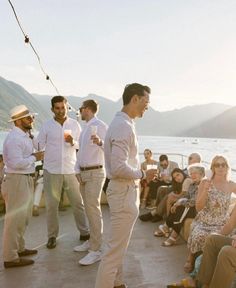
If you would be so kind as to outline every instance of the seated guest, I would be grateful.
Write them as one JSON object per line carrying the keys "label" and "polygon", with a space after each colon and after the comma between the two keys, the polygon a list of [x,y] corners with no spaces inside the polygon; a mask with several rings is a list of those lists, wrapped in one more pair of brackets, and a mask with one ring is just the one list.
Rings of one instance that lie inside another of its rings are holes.
{"label": "seated guest", "polygon": [[194,271],[189,274],[189,277],[181,280],[180,283],[175,283],[166,286],[169,287],[177,287],[182,288],[184,282],[188,287],[221,288],[228,288],[230,287],[235,288],[235,286],[231,286],[233,279],[235,285],[236,257],[236,245],[233,244],[236,235],[229,237],[224,236],[231,234],[236,227],[236,206],[235,206],[229,219],[223,227],[216,233],[211,234],[207,237],[205,245],[203,250],[203,254],[197,257],[194,267]]}
{"label": "seated guest", "polygon": [[197,277],[198,281],[202,284],[204,288],[230,288],[232,283],[235,278],[236,268],[236,235],[229,237],[223,235],[228,235],[236,228],[236,205],[232,212],[231,216],[229,220],[221,230],[220,233],[221,235],[211,235],[207,238],[205,246],[203,250],[203,255],[201,263],[199,272]]}
{"label": "seated guest", "polygon": [[188,166],[189,166],[196,163],[201,163],[201,155],[199,153],[193,152],[195,153],[191,153],[188,157],[188,165],[187,167],[183,169],[183,172],[188,175]]}
{"label": "seated guest", "polygon": [[[201,181],[205,174],[205,170],[203,166],[199,164],[193,164],[188,167],[188,174],[190,175],[192,182],[189,187],[188,191],[184,198],[181,198],[174,203],[171,209],[169,216],[167,217],[165,226],[173,229],[168,239],[164,241],[162,245],[168,247],[166,246],[171,246],[175,244],[181,230],[184,224],[186,218],[194,218],[196,215],[195,201],[199,185]],[[163,224],[160,228],[161,233],[162,232]]]}
{"label": "seated guest", "polygon": [[[152,151],[149,149],[145,149],[144,152],[144,156],[145,160],[141,165],[141,169],[143,170],[147,170],[147,165],[158,165],[158,162],[152,158]],[[141,187],[141,203],[140,208],[143,209],[146,207],[148,192],[147,188],[146,190],[147,184],[147,183],[146,179],[144,179],[140,181]]]}
{"label": "seated guest", "polygon": [[149,183],[146,189],[148,191],[145,191],[146,195],[150,198],[151,206],[155,206],[158,188],[161,186],[170,186],[171,184],[172,178],[171,174],[174,169],[178,168],[178,164],[176,162],[168,160],[168,156],[166,155],[160,155],[159,160],[158,171],[159,173],[158,178],[155,179]]}
{"label": "seated guest", "polygon": [[205,179],[201,182],[199,186],[198,193],[196,201],[196,209],[198,213],[193,222],[191,226],[191,232],[188,241],[189,255],[184,267],[186,272],[191,272],[193,269],[196,256],[202,253],[205,243],[207,236],[211,233],[219,230],[226,222],[228,218],[228,210],[230,203],[231,193],[236,191],[236,184],[228,179],[229,166],[227,161],[225,157],[216,155],[213,159],[211,165],[212,176],[211,179]]}
{"label": "seated guest", "polygon": [[184,174],[182,170],[178,168],[176,168],[172,171],[171,175],[172,179],[172,186],[166,187],[159,187],[156,200],[156,208],[150,212],[139,216],[139,219],[143,221],[149,221],[156,222],[162,220],[163,216],[165,217],[167,211],[166,211],[168,195],[172,193],[176,195],[176,199],[175,201],[187,192],[191,181],[187,176],[188,175]]}

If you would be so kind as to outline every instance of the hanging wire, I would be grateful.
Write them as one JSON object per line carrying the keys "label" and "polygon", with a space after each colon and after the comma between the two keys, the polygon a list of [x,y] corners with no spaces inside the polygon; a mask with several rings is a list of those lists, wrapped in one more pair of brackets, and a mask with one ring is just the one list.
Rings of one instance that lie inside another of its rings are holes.
{"label": "hanging wire", "polygon": [[[9,0],[8,1],[12,9],[17,22],[19,27],[22,32],[24,36],[24,42],[27,44],[29,44],[33,51],[36,56],[40,66],[41,70],[45,76],[46,80],[48,80],[54,88],[57,93],[57,95],[61,95],[59,92],[59,91],[49,76],[45,71],[45,70],[42,65],[40,57],[38,53],[31,42],[29,37],[24,31],[18,17],[14,7],[11,1]],[[71,105],[67,101],[68,105],[68,110],[71,111],[75,112],[77,117],[78,117],[79,114],[77,110]]]}

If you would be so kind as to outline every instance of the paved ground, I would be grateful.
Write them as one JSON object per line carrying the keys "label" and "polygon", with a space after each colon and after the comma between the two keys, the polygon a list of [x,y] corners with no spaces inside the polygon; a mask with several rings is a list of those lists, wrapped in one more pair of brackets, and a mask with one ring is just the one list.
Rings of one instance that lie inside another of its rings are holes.
{"label": "paved ground", "polygon": [[[45,210],[41,208],[41,213],[39,217],[33,217],[27,230],[26,235],[26,239],[27,247],[32,248],[38,247],[39,251],[38,255],[33,258],[36,262],[33,266],[9,269],[4,269],[2,263],[2,257],[0,265],[0,287],[5,288],[94,288],[94,285],[98,264],[84,267],[78,265],[77,261],[87,253],[76,253],[72,251],[74,246],[78,245],[78,236],[70,207],[64,212],[60,212],[60,235],[57,246],[54,250],[49,250],[44,246],[47,240],[46,233],[46,227]],[[164,288],[169,283],[184,277],[183,268],[184,262],[187,252],[186,246],[182,240],[178,245],[169,248],[161,247],[162,240],[152,236],[153,231],[157,224],[145,223],[137,220],[131,242],[125,262],[125,280],[129,288]],[[103,205],[104,224],[104,243],[106,243],[108,228],[109,230],[109,210],[107,205]],[[0,225],[0,236],[2,239],[3,218],[1,218]],[[2,246],[0,243],[0,251],[2,251]]]}

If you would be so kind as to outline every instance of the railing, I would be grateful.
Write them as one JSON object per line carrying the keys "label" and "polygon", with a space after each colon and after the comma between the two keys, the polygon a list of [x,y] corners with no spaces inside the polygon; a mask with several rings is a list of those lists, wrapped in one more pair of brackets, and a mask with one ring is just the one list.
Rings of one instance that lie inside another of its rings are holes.
{"label": "railing", "polygon": [[[188,166],[188,155],[186,155],[178,153],[169,153],[167,154],[169,159],[178,163],[180,168],[182,169]],[[231,168],[231,179],[235,181],[236,181],[236,170],[235,168]],[[154,159],[158,159],[161,154],[163,154],[164,153],[159,153],[153,152],[153,157]],[[203,160],[202,162],[208,169],[210,166],[210,162],[206,161]],[[144,158],[143,153],[139,153],[140,159],[143,159],[140,161],[144,161]]]}

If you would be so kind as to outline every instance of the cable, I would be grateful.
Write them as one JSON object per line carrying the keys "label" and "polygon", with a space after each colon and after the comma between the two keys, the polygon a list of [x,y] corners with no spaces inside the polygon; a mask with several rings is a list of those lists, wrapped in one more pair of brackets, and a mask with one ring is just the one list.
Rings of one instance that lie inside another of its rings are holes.
{"label": "cable", "polygon": [[[11,1],[9,0],[8,1],[12,9],[17,22],[19,27],[22,32],[24,36],[24,40],[26,44],[29,44],[33,51],[36,56],[40,66],[41,70],[45,76],[46,78],[46,80],[48,80],[54,88],[57,94],[57,95],[61,95],[59,92],[59,91],[49,76],[45,71],[45,70],[42,65],[40,57],[38,53],[30,40],[29,36],[25,33],[20,22],[14,7]],[[76,116],[78,117],[78,110],[77,110],[71,105],[67,101],[68,105],[68,110],[71,111],[76,112]]]}

